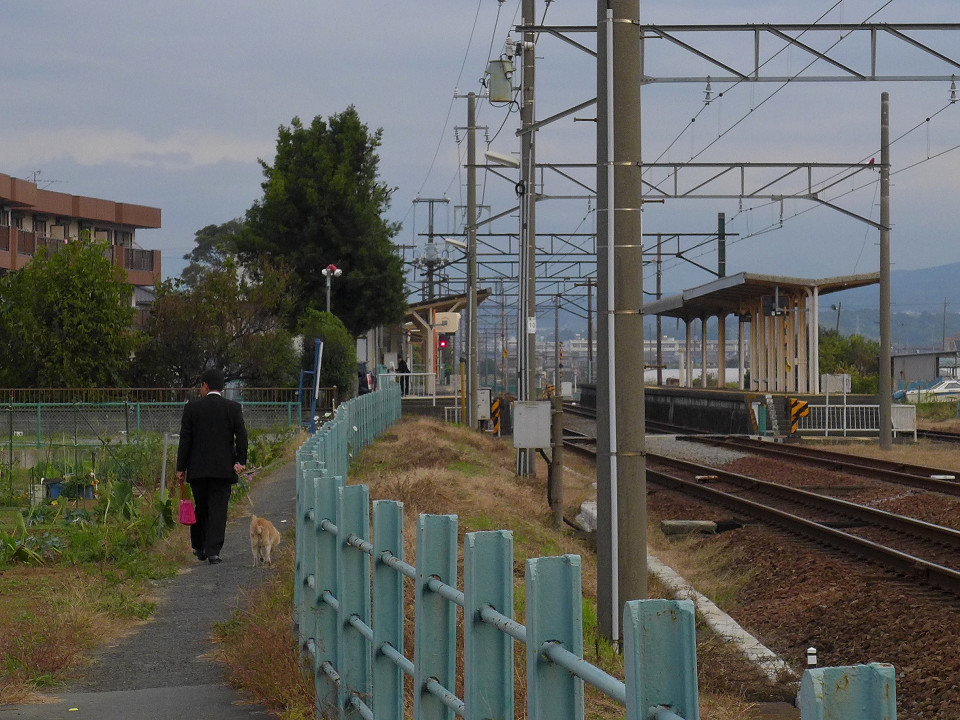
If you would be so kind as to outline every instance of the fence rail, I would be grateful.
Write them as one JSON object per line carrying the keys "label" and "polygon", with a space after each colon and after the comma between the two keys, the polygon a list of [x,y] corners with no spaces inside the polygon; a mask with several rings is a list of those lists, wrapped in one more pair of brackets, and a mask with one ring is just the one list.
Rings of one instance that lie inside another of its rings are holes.
{"label": "fence rail", "polygon": [[[184,407],[182,402],[50,403],[0,403],[0,448],[33,448],[40,449],[53,445],[98,445],[108,438],[130,437],[133,433],[156,432],[177,432]],[[268,429],[298,425],[301,421],[300,402],[243,402],[245,424],[251,429]]]}
{"label": "fence rail", "polygon": [[[811,436],[818,435],[828,436],[869,435],[880,434],[880,405],[817,405],[809,404],[809,415],[798,420],[798,431],[802,434]],[[911,434],[916,441],[916,406],[907,404],[893,404],[891,418],[893,435],[904,434]]]}
{"label": "fence rail", "polygon": [[[175,387],[171,388],[0,388],[0,403],[64,403],[83,402],[90,403],[113,402],[184,402],[199,397],[199,388]],[[295,402],[299,401],[298,388],[276,388],[228,387],[223,390],[224,397],[241,402]],[[321,388],[317,406],[327,410],[336,404],[337,397],[336,388]],[[309,388],[310,398],[312,401],[312,388]],[[304,409],[310,406],[304,402]]]}
{"label": "fence rail", "polygon": [[407,397],[426,398],[431,399],[436,406],[437,388],[436,373],[420,373],[416,372],[404,373],[398,373],[394,371],[378,374],[377,378],[379,387],[395,383],[401,387],[403,396]]}

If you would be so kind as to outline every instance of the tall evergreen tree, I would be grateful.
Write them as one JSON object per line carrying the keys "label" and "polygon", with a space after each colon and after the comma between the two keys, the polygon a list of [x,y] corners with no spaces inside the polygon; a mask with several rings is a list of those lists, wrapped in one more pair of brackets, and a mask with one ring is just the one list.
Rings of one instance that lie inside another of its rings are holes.
{"label": "tall evergreen tree", "polygon": [[390,242],[400,227],[382,218],[389,205],[391,190],[378,179],[378,149],[383,131],[370,132],[353,106],[325,120],[317,116],[307,128],[295,117],[289,127],[280,126],[273,166],[261,160],[264,176],[263,197],[246,212],[247,228],[236,240],[240,257],[247,267],[255,267],[260,258],[282,263],[293,271],[299,291],[295,316],[310,307],[321,311],[326,308],[327,279],[320,272],[332,263],[343,271],[332,283],[332,310],[354,337],[377,325],[401,321],[405,308],[403,264]]}

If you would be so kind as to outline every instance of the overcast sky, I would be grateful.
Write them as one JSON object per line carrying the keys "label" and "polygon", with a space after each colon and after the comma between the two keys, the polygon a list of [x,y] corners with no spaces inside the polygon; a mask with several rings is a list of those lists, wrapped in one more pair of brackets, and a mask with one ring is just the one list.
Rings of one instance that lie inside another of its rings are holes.
{"label": "overcast sky", "polygon": [[[370,128],[382,128],[381,178],[395,190],[390,218],[405,223],[397,242],[422,246],[427,206],[413,204],[414,197],[450,197],[450,208],[438,216],[438,231],[452,234],[463,228],[453,209],[462,199],[463,128],[467,103],[453,95],[478,89],[489,56],[499,54],[511,26],[519,22],[519,0],[318,1],[130,0],[10,0],[4,3],[4,41],[0,46],[5,101],[0,120],[1,173],[34,179],[51,190],[161,207],[164,228],[137,234],[141,247],[163,250],[164,276],[179,275],[198,228],[238,217],[261,195],[259,157],[271,163],[279,124],[338,113],[353,103]],[[892,233],[893,268],[913,269],[960,261],[960,172],[960,116],[960,104],[948,105],[949,83],[868,83],[713,86],[725,95],[704,108],[701,84],[649,85],[643,96],[644,160],[724,162],[861,162],[879,154],[880,93],[891,94],[891,137],[908,134],[893,147]],[[645,209],[645,232],[712,232],[720,211],[728,218],[728,232],[741,234],[728,249],[728,273],[747,271],[821,277],[876,270],[878,233],[866,224],[808,202],[672,201]],[[822,16],[828,22],[960,22],[957,0],[795,0],[738,2],[645,0],[641,5],[643,23],[812,23]],[[538,44],[538,118],[594,97],[595,62],[569,45],[544,35]],[[592,162],[594,123],[595,109],[589,108],[538,132],[538,161]],[[546,202],[539,212],[541,228],[560,233],[593,229],[592,207],[585,199]],[[517,113],[483,102],[479,119],[497,152],[516,152]],[[555,0],[547,10],[546,24],[595,24],[596,4],[587,0]],[[878,184],[866,176],[866,187],[836,200],[850,211],[879,220]],[[949,71],[881,43],[880,70]],[[705,71],[651,42],[647,74]],[[515,202],[512,184],[485,176],[481,198],[497,214]],[[665,286],[688,287],[711,277],[689,266],[668,268]],[[730,61],[752,56],[752,42],[717,36],[712,43]],[[833,43],[850,63],[866,55],[838,32],[809,42],[822,48]],[[800,72],[808,59],[794,50],[779,54],[772,64],[787,76]],[[960,33],[935,39],[939,51],[960,56]],[[699,263],[714,265],[716,250],[702,251]],[[494,224],[504,232],[517,226],[513,217]],[[595,37],[580,35],[578,41],[595,48]],[[849,182],[833,191],[837,195],[855,187]],[[822,64],[807,71],[827,74]],[[778,52],[772,43],[762,53]]]}

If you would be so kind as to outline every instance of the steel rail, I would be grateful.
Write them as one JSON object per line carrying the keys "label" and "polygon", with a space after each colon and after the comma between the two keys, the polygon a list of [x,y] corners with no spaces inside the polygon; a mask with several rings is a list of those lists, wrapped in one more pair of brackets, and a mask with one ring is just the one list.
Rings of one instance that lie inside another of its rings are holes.
{"label": "steel rail", "polygon": [[648,453],[647,461],[665,465],[696,475],[713,475],[721,482],[726,482],[735,486],[815,508],[921,538],[947,547],[960,549],[960,531],[920,520],[821,494],[730,472],[684,460]]}
{"label": "steel rail", "polygon": [[956,476],[957,471],[891,462],[872,458],[864,458],[836,452],[756,441],[745,438],[707,436],[688,439],[716,446],[737,448],[769,456],[797,460],[829,469],[847,472],[934,492],[960,497],[960,481],[943,479],[947,476]]}
{"label": "steel rail", "polygon": [[693,482],[688,481],[660,472],[647,469],[647,480],[676,491],[756,517],[763,521],[871,561],[896,572],[955,594],[960,594],[960,572],[865,539],[777,509]]}

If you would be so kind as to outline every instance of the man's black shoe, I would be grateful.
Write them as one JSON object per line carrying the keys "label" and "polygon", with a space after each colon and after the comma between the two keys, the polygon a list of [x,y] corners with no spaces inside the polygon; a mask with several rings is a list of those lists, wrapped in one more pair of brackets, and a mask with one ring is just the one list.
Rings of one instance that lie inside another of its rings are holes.
{"label": "man's black shoe", "polygon": [[222,562],[222,559],[217,555],[213,555],[215,556],[210,556],[208,559],[209,564],[214,565],[214,564],[218,564]]}
{"label": "man's black shoe", "polygon": [[193,549],[193,553],[198,560],[202,562],[203,561],[207,559],[207,556],[203,553],[199,551]]}

